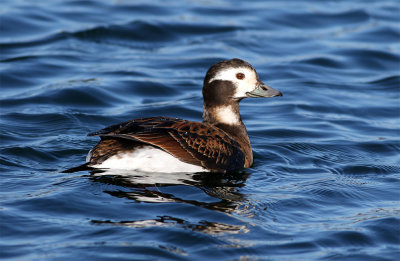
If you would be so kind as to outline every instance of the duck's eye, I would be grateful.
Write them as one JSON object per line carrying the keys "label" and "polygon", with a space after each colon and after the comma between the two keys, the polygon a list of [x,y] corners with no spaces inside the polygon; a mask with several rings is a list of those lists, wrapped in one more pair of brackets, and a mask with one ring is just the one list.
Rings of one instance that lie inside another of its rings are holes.
{"label": "duck's eye", "polygon": [[237,73],[236,76],[237,79],[242,80],[245,78],[245,74],[241,73]]}

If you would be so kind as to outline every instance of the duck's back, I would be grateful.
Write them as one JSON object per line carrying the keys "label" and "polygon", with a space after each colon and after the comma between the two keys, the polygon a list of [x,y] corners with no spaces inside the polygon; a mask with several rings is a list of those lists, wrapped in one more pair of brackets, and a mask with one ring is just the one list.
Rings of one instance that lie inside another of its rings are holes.
{"label": "duck's back", "polygon": [[90,136],[100,136],[101,140],[89,153],[87,158],[88,166],[99,168],[111,168],[134,169],[148,171],[177,172],[187,172],[210,171],[225,172],[243,168],[245,161],[245,155],[240,146],[230,135],[213,125],[167,117],[151,117],[132,120],[115,125],[90,134]]}

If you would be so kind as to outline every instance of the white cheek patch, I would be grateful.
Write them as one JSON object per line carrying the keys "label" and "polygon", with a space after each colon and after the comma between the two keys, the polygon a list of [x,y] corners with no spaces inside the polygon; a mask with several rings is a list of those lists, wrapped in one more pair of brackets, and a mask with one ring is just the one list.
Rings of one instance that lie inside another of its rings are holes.
{"label": "white cheek patch", "polygon": [[239,82],[239,83],[236,88],[235,96],[233,97],[238,98],[243,98],[247,97],[247,94],[245,93],[253,91],[257,86],[257,84],[258,82],[254,72],[253,71],[252,77],[247,77]]}
{"label": "white cheek patch", "polygon": [[208,83],[210,83],[216,80],[220,80],[236,82],[238,79],[236,78],[236,74],[242,71],[249,70],[246,68],[227,68],[229,69],[222,70],[217,73],[214,77],[210,79]]}
{"label": "white cheek patch", "polygon": [[[233,83],[236,87],[234,98],[242,98],[246,97],[246,92],[250,92],[254,90],[256,88],[257,82],[257,76],[255,72],[249,68],[245,67],[241,67],[237,68],[231,68],[223,70],[217,73],[214,77],[210,79],[208,83],[210,83],[216,80],[229,81]],[[237,79],[236,76],[237,73],[243,73],[245,76],[245,78],[241,80]]]}

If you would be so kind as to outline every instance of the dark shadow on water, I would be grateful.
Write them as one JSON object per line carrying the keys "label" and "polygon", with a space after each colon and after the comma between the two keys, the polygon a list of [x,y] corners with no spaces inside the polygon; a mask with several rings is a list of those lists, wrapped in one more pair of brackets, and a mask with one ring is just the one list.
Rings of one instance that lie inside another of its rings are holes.
{"label": "dark shadow on water", "polygon": [[[249,174],[243,171],[229,174],[213,173],[149,173],[126,171],[102,171],[96,170],[91,172],[89,179],[93,181],[115,186],[123,187],[123,189],[105,190],[104,192],[110,195],[120,198],[126,198],[137,202],[150,203],[181,203],[201,208],[230,214],[237,211],[238,207],[245,201],[245,196],[239,192],[239,188],[244,186]],[[190,230],[203,232],[208,234],[221,233],[245,233],[249,230],[243,225],[235,225],[209,221],[205,220],[193,223],[180,218],[167,215],[160,215],[156,218],[148,220],[125,220],[121,221],[99,220],[91,220],[95,224],[108,224],[132,227],[146,227],[159,226],[157,227],[179,226]]]}
{"label": "dark shadow on water", "polygon": [[[149,173],[126,171],[108,171],[92,170],[90,178],[92,181],[129,188],[128,192],[119,190],[113,191],[104,191],[104,192],[117,197],[130,199],[141,202],[155,203],[174,202],[182,202],[218,211],[229,212],[235,207],[232,206],[236,202],[244,200],[244,196],[238,191],[238,188],[245,186],[245,182],[249,174],[242,172],[228,174],[212,173]],[[177,191],[181,191],[182,186],[189,186],[199,188],[208,195],[220,201],[216,202],[204,202],[197,200],[186,200],[175,195],[168,189],[168,193],[162,191],[162,188],[171,187],[177,187]]]}

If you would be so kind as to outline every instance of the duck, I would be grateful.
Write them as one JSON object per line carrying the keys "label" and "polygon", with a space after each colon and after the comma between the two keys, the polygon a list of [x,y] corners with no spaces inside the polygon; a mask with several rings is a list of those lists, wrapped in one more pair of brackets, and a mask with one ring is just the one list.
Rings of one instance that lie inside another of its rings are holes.
{"label": "duck", "polygon": [[247,130],[242,120],[239,109],[239,103],[245,98],[265,98],[282,96],[281,92],[263,83],[252,65],[241,59],[235,58],[233,59],[220,61],[211,66],[205,76],[202,89],[203,101],[203,120],[200,122],[162,116],[145,118],[138,118],[113,125],[87,135],[90,136],[98,136],[101,140],[88,153],[84,166],[93,169],[120,169],[147,172],[162,172],[166,173],[179,172],[218,172],[223,173],[232,172],[251,167],[253,163],[253,154]]}

